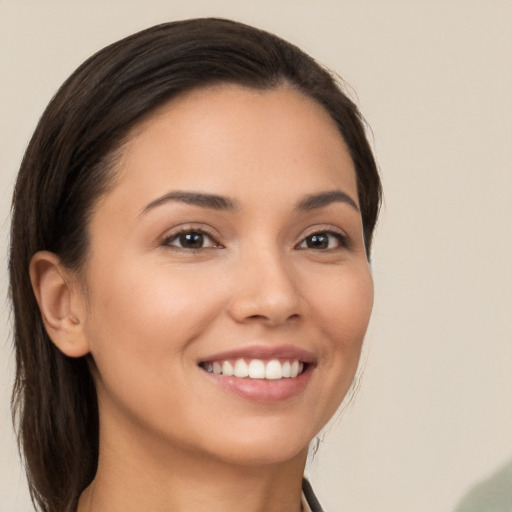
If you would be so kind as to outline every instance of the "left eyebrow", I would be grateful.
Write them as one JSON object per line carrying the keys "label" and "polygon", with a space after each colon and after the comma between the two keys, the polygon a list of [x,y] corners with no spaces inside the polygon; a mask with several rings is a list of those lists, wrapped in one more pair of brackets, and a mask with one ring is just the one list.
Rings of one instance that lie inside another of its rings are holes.
{"label": "left eyebrow", "polygon": [[325,207],[333,203],[337,203],[339,202],[347,204],[359,213],[359,209],[355,201],[346,193],[340,190],[332,190],[310,195],[307,196],[298,203],[295,209],[299,212],[305,212]]}

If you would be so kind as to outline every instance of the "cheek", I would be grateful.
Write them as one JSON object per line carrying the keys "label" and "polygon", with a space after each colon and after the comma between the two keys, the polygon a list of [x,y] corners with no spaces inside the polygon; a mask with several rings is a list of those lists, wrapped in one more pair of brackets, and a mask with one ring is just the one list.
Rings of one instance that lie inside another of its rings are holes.
{"label": "cheek", "polygon": [[373,305],[373,282],[368,265],[364,263],[358,263],[342,271],[326,278],[321,290],[321,294],[317,294],[317,310],[319,315],[323,317],[323,324],[332,337],[338,339],[341,345],[348,345],[362,341],[367,328]]}
{"label": "cheek", "polygon": [[332,381],[332,389],[337,390],[343,393],[348,389],[356,371],[364,338],[371,314],[373,303],[373,282],[368,265],[363,262],[354,266],[350,271],[342,272],[326,281],[321,293],[317,293],[315,308],[318,324],[323,333],[325,354],[324,355],[326,378]]}
{"label": "cheek", "polygon": [[121,265],[106,278],[102,279],[92,276],[91,303],[93,307],[88,317],[87,332],[91,350],[101,374],[106,377],[105,372],[128,372],[134,376],[149,369],[157,373],[169,373],[169,359],[176,365],[182,364],[182,354],[187,345],[193,341],[218,314],[219,298],[211,287],[201,290],[199,302],[197,284],[187,273],[179,272],[172,268],[163,269],[158,267],[148,270],[148,266],[139,269],[132,264],[129,269],[124,269]]}

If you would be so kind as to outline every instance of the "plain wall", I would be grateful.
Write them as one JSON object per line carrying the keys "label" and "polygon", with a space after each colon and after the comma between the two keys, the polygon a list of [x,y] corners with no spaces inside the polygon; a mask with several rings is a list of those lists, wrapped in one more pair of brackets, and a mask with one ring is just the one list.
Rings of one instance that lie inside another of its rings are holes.
{"label": "plain wall", "polygon": [[[373,319],[366,341],[366,368],[356,401],[335,421],[308,473],[326,511],[451,512],[472,486],[512,461],[512,69],[512,2],[508,0],[379,0],[300,1],[175,0],[56,1],[0,0],[0,255],[7,255],[10,197],[19,162],[40,114],[59,85],[85,58],[112,41],[156,23],[196,16],[230,17],[274,32],[297,44],[344,77],[357,93],[357,101],[373,129],[376,153],[383,176],[385,202],[374,252],[373,267],[377,293]],[[10,422],[9,403],[13,364],[7,304],[0,315],[0,512],[32,511]],[[1,289],[7,295],[6,260],[0,269]]]}

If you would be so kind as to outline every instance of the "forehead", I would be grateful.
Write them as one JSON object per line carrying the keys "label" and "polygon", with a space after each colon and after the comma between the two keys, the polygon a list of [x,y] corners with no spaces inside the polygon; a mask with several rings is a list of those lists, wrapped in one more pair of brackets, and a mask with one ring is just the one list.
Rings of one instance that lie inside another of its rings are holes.
{"label": "forehead", "polygon": [[354,167],[345,143],[334,121],[325,109],[315,101],[288,85],[268,90],[259,90],[226,84],[189,91],[170,101],[133,129],[117,167],[116,194],[125,194],[131,202],[147,200],[171,189],[202,191],[227,195],[256,197],[258,193],[281,188],[284,200],[287,193],[294,194],[341,187],[357,201],[357,188]]}

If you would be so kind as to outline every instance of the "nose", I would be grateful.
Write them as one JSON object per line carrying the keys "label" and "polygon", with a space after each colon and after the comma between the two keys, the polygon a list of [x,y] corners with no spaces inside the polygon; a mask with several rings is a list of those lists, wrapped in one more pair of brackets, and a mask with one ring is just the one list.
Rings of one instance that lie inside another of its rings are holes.
{"label": "nose", "polygon": [[283,324],[291,320],[301,318],[301,299],[298,289],[298,283],[290,264],[277,251],[272,251],[267,249],[252,253],[250,257],[242,258],[238,263],[238,269],[233,285],[233,292],[229,306],[229,312],[233,319],[239,323],[254,322],[260,322],[268,326],[275,326]]}

